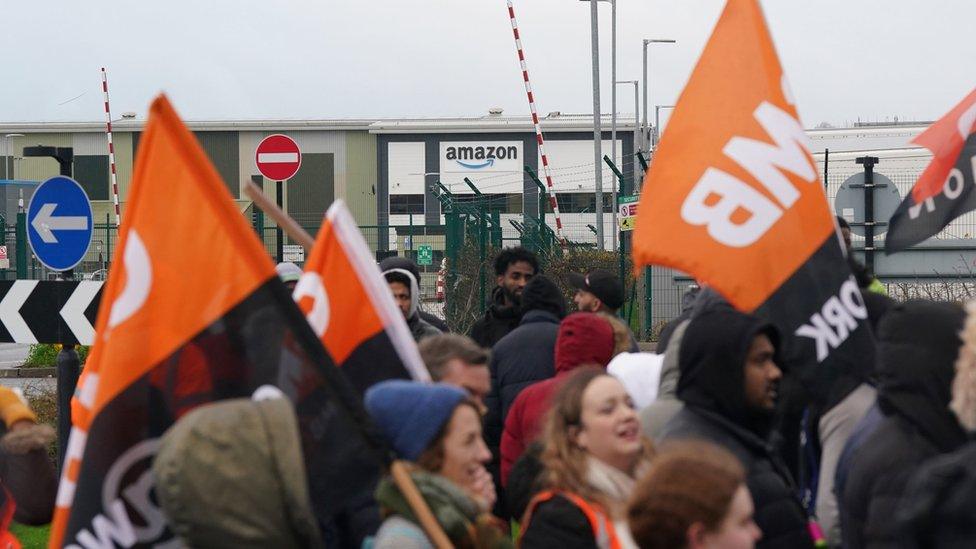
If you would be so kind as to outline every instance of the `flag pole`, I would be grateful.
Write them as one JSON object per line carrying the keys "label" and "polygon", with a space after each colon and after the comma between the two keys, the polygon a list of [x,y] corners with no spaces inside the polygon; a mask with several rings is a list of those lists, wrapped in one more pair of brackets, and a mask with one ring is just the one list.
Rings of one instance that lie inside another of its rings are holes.
{"label": "flag pole", "polygon": [[452,549],[453,545],[439,524],[408,473],[404,461],[396,460],[390,464],[390,471],[394,481],[404,496],[420,522],[425,532],[437,549]]}
{"label": "flag pole", "polygon": [[[439,524],[407,471],[403,461],[395,460],[389,466],[389,471],[395,483],[407,501],[428,537],[437,549],[451,549],[453,545]],[[310,252],[314,244],[314,239],[285,212],[278,208],[274,202],[264,195],[263,191],[253,182],[245,181],[245,193],[294,240],[304,247],[306,252]]]}
{"label": "flag pole", "polygon": [[314,238],[310,235],[296,222],[286,213],[277,206],[274,201],[270,200],[256,184],[250,181],[245,181],[245,191],[255,204],[259,207],[277,223],[288,235],[293,240],[299,243],[305,249],[306,253],[310,252],[314,245]]}

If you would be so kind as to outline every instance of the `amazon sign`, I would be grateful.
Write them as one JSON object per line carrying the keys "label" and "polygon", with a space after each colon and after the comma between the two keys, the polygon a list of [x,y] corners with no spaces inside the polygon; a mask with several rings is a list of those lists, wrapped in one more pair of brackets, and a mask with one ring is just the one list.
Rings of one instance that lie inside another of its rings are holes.
{"label": "amazon sign", "polygon": [[[442,183],[463,183],[463,178],[467,177],[476,182],[478,178],[484,174],[491,174],[510,173],[521,174],[523,167],[523,149],[521,141],[484,142],[464,141],[460,142],[440,142],[440,171]],[[521,188],[521,182],[519,177],[518,187]]]}

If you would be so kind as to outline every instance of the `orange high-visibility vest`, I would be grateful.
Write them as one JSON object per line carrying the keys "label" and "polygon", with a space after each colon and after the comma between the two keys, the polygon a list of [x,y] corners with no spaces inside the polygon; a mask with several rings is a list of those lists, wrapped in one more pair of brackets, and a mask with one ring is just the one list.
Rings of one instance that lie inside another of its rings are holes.
{"label": "orange high-visibility vest", "polygon": [[[622,549],[621,545],[612,521],[599,505],[589,503],[581,497],[570,492],[562,491],[543,491],[533,497],[527,509],[521,525],[521,531],[523,535],[528,529],[531,518],[536,506],[557,496],[563,497],[579,508],[586,517],[594,533],[596,545],[602,549]],[[521,538],[518,546],[521,546]]]}

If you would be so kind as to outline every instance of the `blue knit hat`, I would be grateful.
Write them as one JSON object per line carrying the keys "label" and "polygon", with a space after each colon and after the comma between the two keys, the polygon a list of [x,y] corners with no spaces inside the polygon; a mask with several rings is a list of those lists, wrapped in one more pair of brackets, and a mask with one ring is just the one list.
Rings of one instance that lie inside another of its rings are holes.
{"label": "blue knit hat", "polygon": [[450,419],[456,406],[468,396],[459,388],[441,383],[429,384],[400,380],[391,380],[376,384],[367,390],[365,397],[365,405],[367,410],[399,456],[414,462],[432,442],[441,429]]}

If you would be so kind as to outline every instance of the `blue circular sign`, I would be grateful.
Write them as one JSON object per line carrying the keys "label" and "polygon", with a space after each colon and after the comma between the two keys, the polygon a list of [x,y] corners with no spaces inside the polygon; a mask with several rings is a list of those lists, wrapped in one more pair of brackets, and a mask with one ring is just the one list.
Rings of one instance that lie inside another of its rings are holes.
{"label": "blue circular sign", "polygon": [[58,176],[47,180],[36,189],[30,201],[27,212],[27,225],[28,241],[35,255],[42,264],[55,271],[65,271],[74,268],[84,257],[90,247],[93,231],[93,217],[90,202],[84,189],[74,180],[65,176]]}

